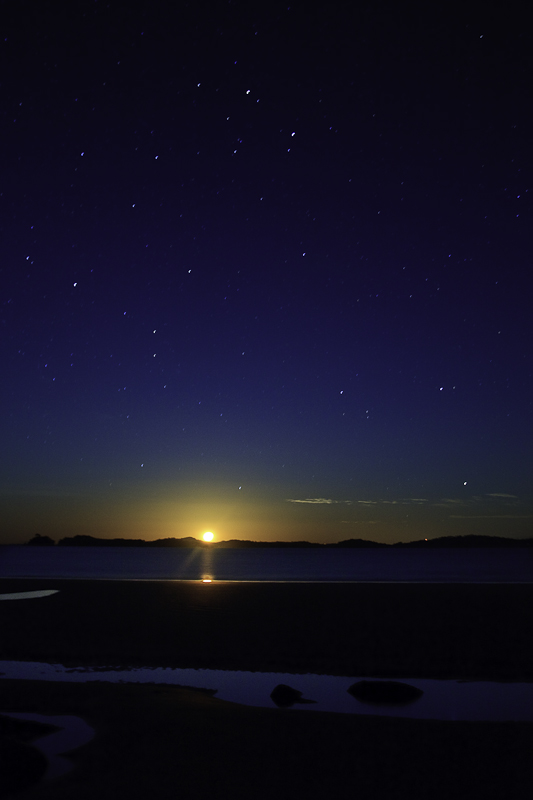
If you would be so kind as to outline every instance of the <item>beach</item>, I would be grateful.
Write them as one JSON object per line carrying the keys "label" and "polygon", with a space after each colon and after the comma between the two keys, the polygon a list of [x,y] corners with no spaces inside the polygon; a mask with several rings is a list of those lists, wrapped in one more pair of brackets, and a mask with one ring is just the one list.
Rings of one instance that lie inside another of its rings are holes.
{"label": "beach", "polygon": [[[532,681],[529,640],[533,619],[532,585],[199,583],[158,581],[81,581],[0,580],[0,593],[59,589],[58,593],[38,599],[0,602],[1,658],[52,662],[73,665],[167,666],[290,672],[298,689],[298,673],[309,672],[399,679],[413,677]],[[76,768],[68,775],[51,783],[37,783],[22,794],[29,798],[140,797],[243,796],[372,797],[527,797],[533,789],[531,762],[533,727],[530,723],[457,723],[306,712],[305,716],[292,709],[257,709],[228,703],[198,691],[155,685],[72,684],[0,680],[0,709],[80,716],[95,728],[95,739],[73,755]]]}
{"label": "beach", "polygon": [[382,677],[413,677],[500,680],[533,680],[533,665],[530,658],[530,634],[533,629],[533,585],[363,584],[269,583],[140,581],[0,580],[0,593],[57,589],[58,593],[38,600],[0,602],[1,654],[4,659],[60,662],[65,664],[186,667]]}

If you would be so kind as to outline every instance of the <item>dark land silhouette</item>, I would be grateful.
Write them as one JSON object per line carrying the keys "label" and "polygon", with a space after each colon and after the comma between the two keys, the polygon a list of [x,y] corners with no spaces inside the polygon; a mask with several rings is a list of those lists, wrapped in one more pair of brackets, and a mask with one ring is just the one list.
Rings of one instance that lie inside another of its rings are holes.
{"label": "dark land silhouette", "polygon": [[533,538],[517,539],[508,537],[476,535],[450,536],[389,544],[363,539],[349,539],[334,543],[320,543],[304,541],[258,541],[233,539],[223,541],[207,542],[191,537],[157,539],[153,540],[118,538],[109,539],[88,535],[76,535],[62,538],[57,543],[50,537],[37,534],[26,544],[30,546],[93,547],[154,547],[228,549],[277,548],[324,549],[347,548],[421,548],[425,549],[444,548],[512,548],[533,546]]}

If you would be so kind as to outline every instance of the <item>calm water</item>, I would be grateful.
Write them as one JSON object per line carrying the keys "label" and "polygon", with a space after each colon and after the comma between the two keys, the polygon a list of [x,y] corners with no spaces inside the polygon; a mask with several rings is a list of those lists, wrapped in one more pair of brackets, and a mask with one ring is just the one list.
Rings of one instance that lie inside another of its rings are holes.
{"label": "calm water", "polygon": [[533,549],[488,549],[394,550],[354,549],[326,550],[277,549],[231,550],[201,548],[185,549],[161,548],[120,548],[64,547],[36,548],[21,546],[0,547],[0,577],[104,579],[199,580],[207,576],[215,580],[248,581],[366,581],[439,582],[482,583],[486,582],[531,583],[533,574]]}
{"label": "calm water", "polygon": [[423,697],[407,705],[383,704],[378,706],[358,701],[348,693],[348,687],[362,678],[307,674],[299,675],[292,674],[198,669],[149,668],[132,668],[125,670],[110,668],[67,668],[59,664],[27,662],[0,662],[0,678],[78,682],[108,681],[115,683],[152,683],[188,686],[216,690],[216,698],[252,706],[276,708],[270,696],[275,686],[281,683],[291,686],[302,692],[303,697],[316,701],[311,704],[294,704],[293,711],[334,711],[340,713],[386,716],[397,716],[415,719],[437,719],[455,721],[533,721],[533,684],[520,683],[472,682],[436,680],[414,678],[402,681],[423,690]]}

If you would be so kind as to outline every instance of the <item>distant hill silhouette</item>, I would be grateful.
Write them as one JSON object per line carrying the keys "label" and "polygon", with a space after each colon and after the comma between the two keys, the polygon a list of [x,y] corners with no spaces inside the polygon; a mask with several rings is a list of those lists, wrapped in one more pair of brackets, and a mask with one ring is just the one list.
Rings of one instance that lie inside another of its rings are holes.
{"label": "distant hill silhouette", "polygon": [[403,548],[422,547],[426,549],[449,548],[490,548],[533,547],[533,538],[523,539],[514,539],[505,537],[481,535],[464,535],[462,536],[449,536],[403,543],[402,541],[391,546],[397,548]]}
{"label": "distant hill silhouette", "polygon": [[[450,548],[516,548],[533,547],[533,538],[517,539],[495,536],[473,535],[442,537],[390,544],[381,543],[363,539],[349,539],[334,543],[316,543],[304,541],[284,541],[266,542],[236,539],[209,543],[190,537],[149,540],[117,538],[107,539],[86,535],[78,535],[70,537],[64,537],[58,541],[57,546],[66,547],[157,547],[226,549],[285,548],[313,549],[364,548],[420,548],[427,549]],[[54,545],[52,538],[36,535],[26,545]]]}
{"label": "distant hill silhouette", "polygon": [[55,542],[50,536],[44,535],[36,534],[27,544],[31,546],[54,546]]}

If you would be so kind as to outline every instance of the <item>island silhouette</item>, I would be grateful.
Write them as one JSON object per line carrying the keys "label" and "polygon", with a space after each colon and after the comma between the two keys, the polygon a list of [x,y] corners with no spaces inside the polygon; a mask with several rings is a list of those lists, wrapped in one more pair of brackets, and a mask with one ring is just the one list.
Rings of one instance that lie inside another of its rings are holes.
{"label": "island silhouette", "polygon": [[228,549],[275,548],[327,549],[344,548],[421,548],[425,549],[444,548],[518,548],[533,547],[533,538],[519,539],[499,536],[477,535],[449,536],[389,544],[363,539],[349,539],[334,543],[322,543],[303,541],[258,541],[234,539],[215,542],[208,542],[192,537],[157,539],[153,540],[118,538],[109,539],[88,535],[77,535],[61,538],[57,543],[49,536],[37,534],[25,544],[30,546],[111,547],[154,547]]}

